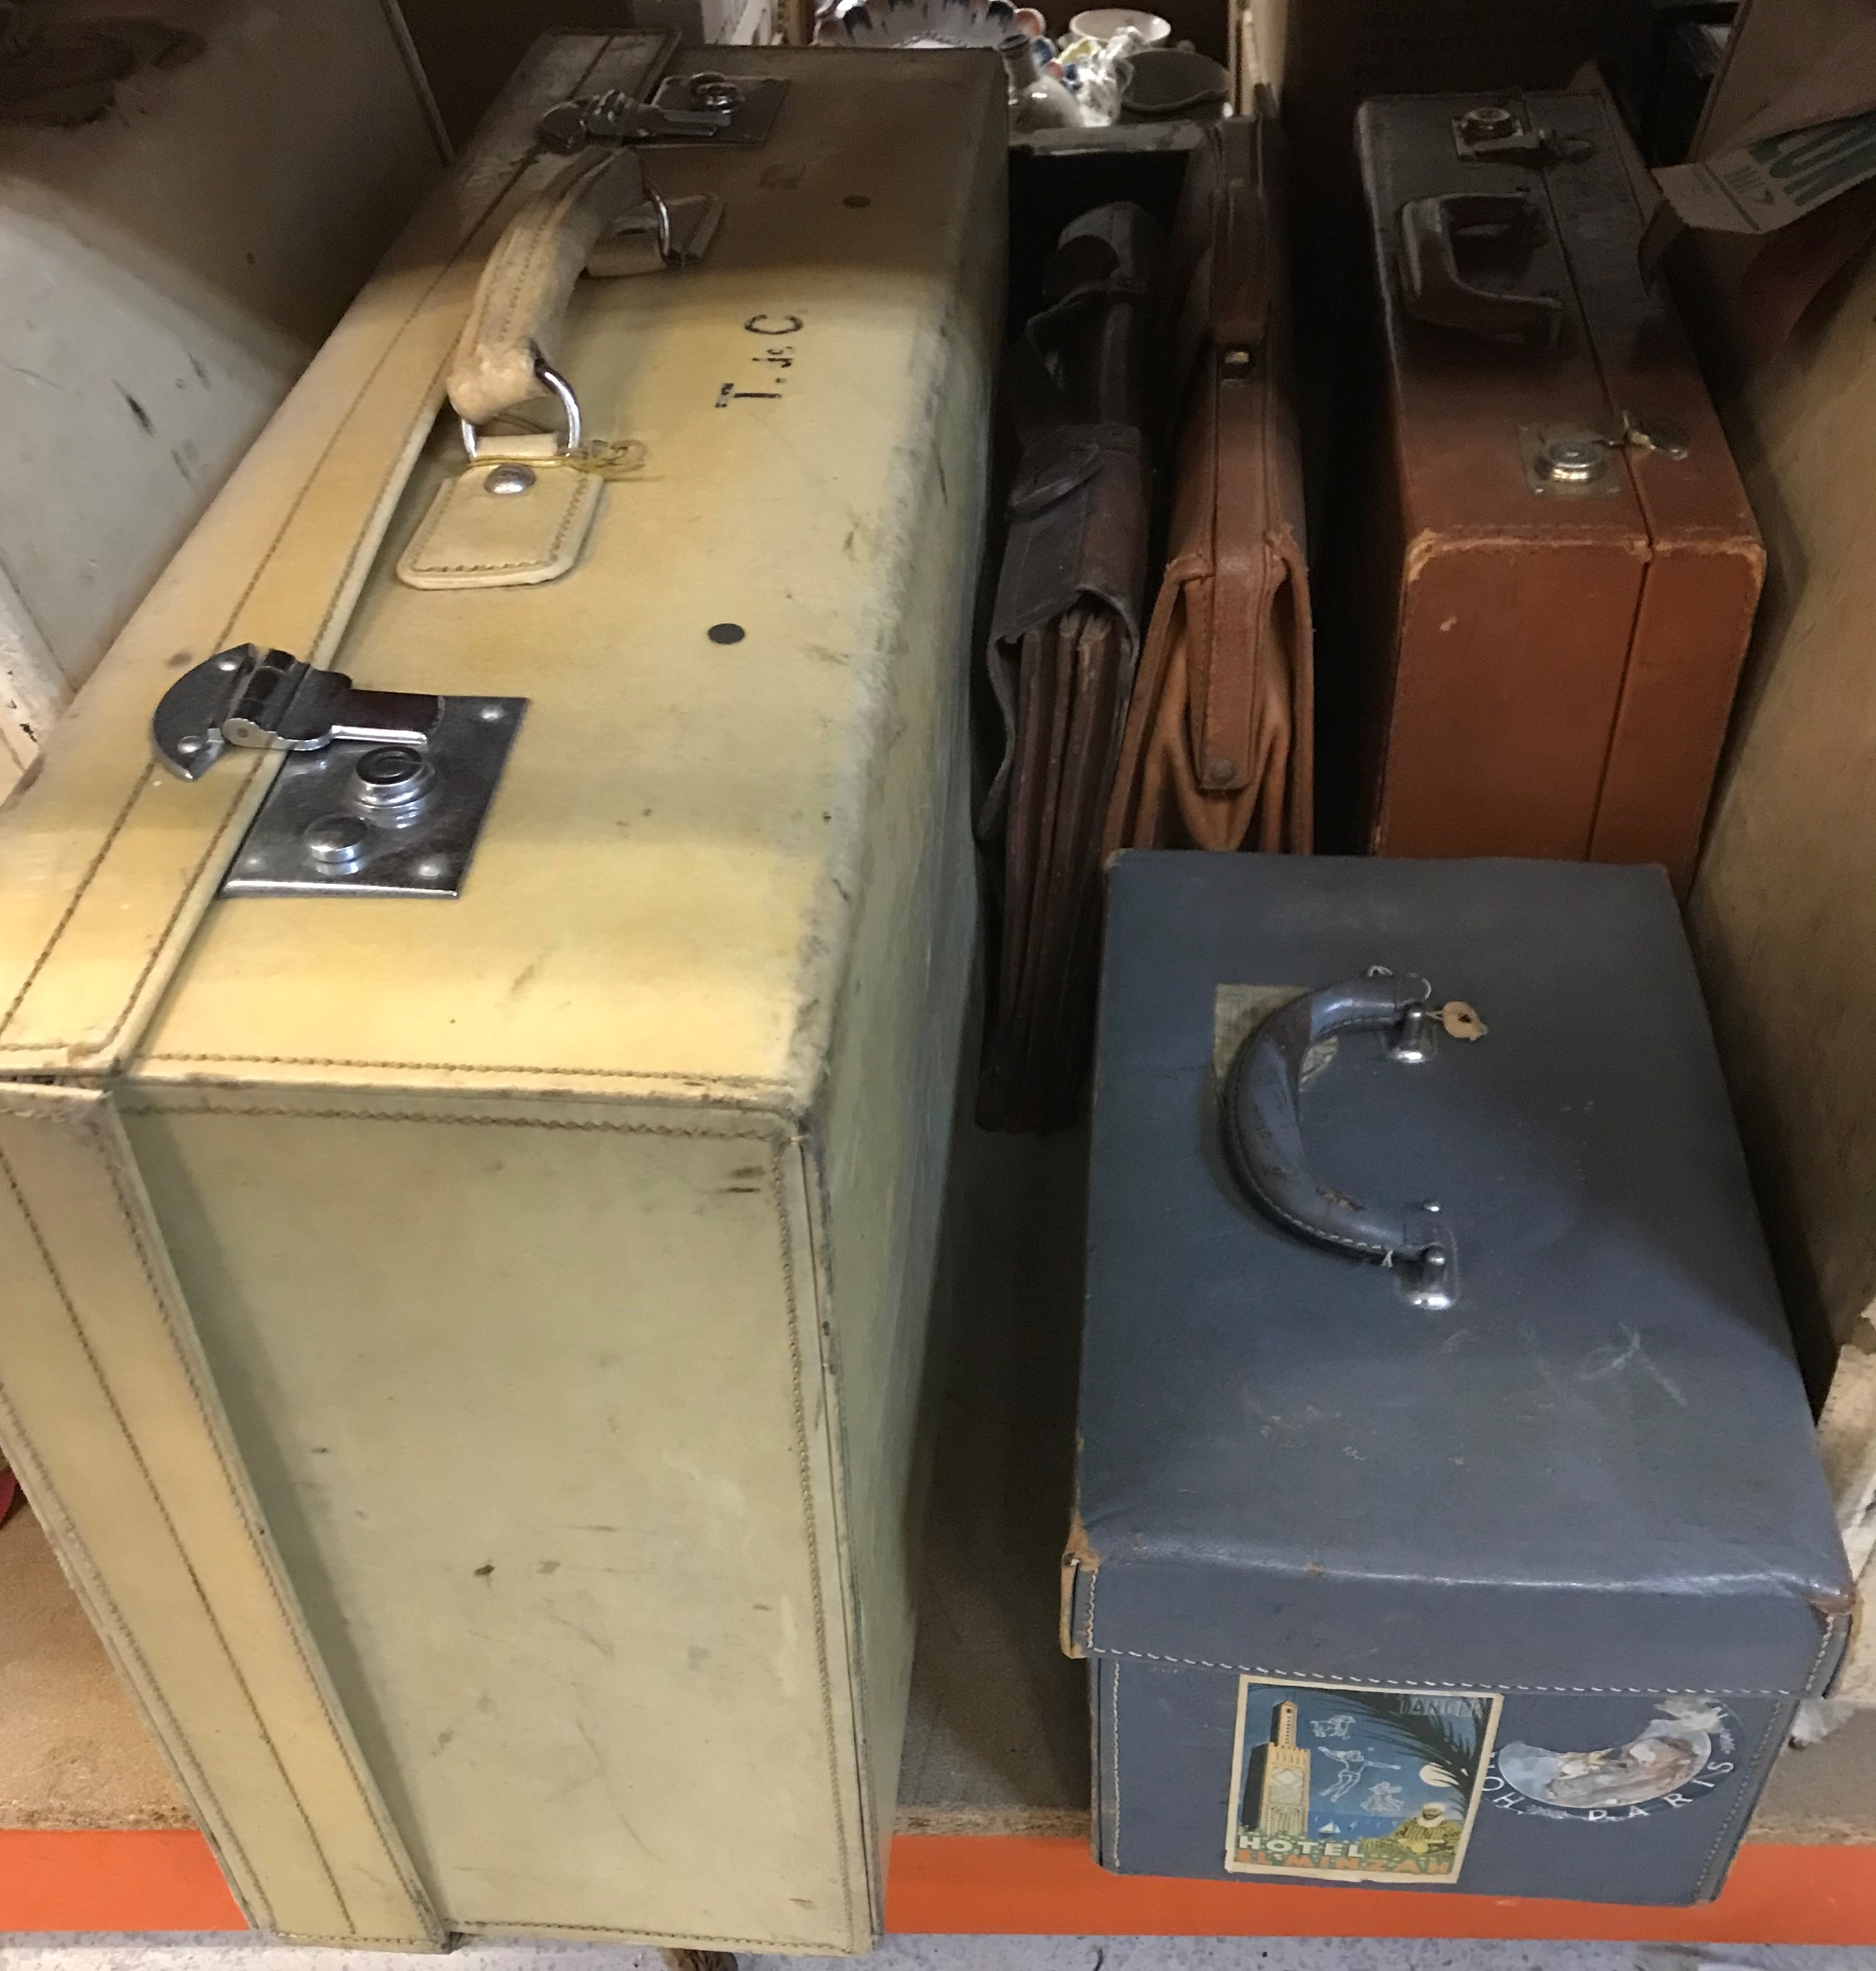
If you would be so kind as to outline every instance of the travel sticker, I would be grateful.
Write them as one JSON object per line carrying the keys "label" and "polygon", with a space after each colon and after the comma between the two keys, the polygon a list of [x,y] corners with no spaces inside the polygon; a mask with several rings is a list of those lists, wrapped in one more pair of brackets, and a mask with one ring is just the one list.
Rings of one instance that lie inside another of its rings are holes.
{"label": "travel sticker", "polygon": [[1490,1761],[1501,1702],[1498,1694],[1311,1684],[1246,1675],[1240,1679],[1225,1867],[1229,1872],[1330,1875],[1350,1881],[1454,1881],[1458,1876]]}
{"label": "travel sticker", "polygon": [[1620,1745],[1589,1750],[1555,1750],[1514,1741],[1500,1747],[1485,1790],[1492,1806],[1552,1819],[1609,1821],[1641,1819],[1685,1809],[1717,1790],[1736,1769],[1738,1721],[1718,1701],[1698,1694],[1669,1694],[1656,1699],[1635,1735]]}

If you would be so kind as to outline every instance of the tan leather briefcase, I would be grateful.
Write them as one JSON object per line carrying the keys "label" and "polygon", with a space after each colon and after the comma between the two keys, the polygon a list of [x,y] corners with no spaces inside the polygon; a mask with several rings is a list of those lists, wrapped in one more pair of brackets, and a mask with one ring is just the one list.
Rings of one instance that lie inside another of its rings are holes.
{"label": "tan leather briefcase", "polygon": [[295,390],[60,728],[38,781],[0,816],[0,1437],[256,1926],[305,1940],[426,1946],[452,1931],[545,1932],[819,1953],[863,1949],[876,1933],[909,1673],[912,1442],[974,937],[965,696],[1003,262],[1004,83],[990,56],[717,50],[657,82],[670,42],[630,34],[549,37]]}
{"label": "tan leather briefcase", "polygon": [[1188,164],[1171,263],[1179,311],[1171,344],[1177,428],[1168,559],[1135,679],[1106,829],[1105,846],[1308,851],[1312,841],[1314,720],[1312,627],[1285,264],[1281,127],[1268,103],[1257,116],[1210,125]]}
{"label": "tan leather briefcase", "polygon": [[1670,299],[1645,284],[1637,262],[1641,225],[1613,107],[1595,94],[1382,98],[1364,106],[1358,125],[1377,302],[1374,458],[1357,562],[1346,578],[1364,614],[1344,663],[1359,658],[1366,754],[1360,774],[1363,847],[1414,857],[1503,855],[1663,864],[1680,888],[1691,875],[1712,779],[1764,575],[1764,555],[1744,489]]}

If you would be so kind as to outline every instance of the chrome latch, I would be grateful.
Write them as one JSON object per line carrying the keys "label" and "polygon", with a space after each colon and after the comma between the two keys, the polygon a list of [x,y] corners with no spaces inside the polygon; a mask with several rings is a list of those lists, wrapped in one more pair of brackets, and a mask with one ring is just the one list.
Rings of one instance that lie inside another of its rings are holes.
{"label": "chrome latch", "polygon": [[684,144],[754,148],[767,142],[789,86],[786,79],[772,77],[733,77],[708,71],[666,78],[648,103],[617,89],[563,101],[545,112],[536,127],[539,140],[546,148],[571,154],[593,144],[656,147]]}
{"label": "chrome latch", "polygon": [[344,673],[316,669],[284,652],[248,644],[223,652],[190,669],[164,692],[152,720],[152,741],[159,761],[188,781],[200,778],[229,746],[298,751],[321,750],[336,739],[425,746],[441,716],[442,701],[432,695],[358,690]]}
{"label": "chrome latch", "polygon": [[344,673],[317,669],[285,652],[246,644],[191,668],[164,693],[151,722],[155,750],[164,764],[186,780],[198,780],[229,746],[284,751],[288,754],[256,813],[220,892],[236,896],[325,894],[458,895],[527,700],[360,690]]}

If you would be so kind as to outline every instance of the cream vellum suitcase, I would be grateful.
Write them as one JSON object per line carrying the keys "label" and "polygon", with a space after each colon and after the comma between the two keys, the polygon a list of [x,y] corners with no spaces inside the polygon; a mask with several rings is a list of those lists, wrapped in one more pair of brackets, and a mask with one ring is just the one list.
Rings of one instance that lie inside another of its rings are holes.
{"label": "cream vellum suitcase", "polygon": [[361,297],[60,725],[38,780],[0,816],[0,1437],[257,1927],[302,1940],[425,1947],[454,1931],[561,1933],[809,1953],[863,1950],[876,1934],[910,1670],[915,1424],[975,926],[965,733],[967,663],[1005,253],[1003,78],[988,55],[712,50],[657,80],[675,37],[550,36]]}

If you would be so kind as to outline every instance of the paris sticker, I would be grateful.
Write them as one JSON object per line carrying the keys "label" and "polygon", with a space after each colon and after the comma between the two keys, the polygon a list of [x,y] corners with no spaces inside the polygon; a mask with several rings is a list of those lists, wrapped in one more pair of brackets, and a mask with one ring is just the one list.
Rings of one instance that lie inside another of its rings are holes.
{"label": "paris sticker", "polygon": [[1225,1867],[1229,1872],[1332,1876],[1346,1881],[1452,1882],[1457,1878],[1478,1806],[1497,1728],[1501,1699],[1495,1693],[1308,1684],[1246,1675],[1240,1679]]}
{"label": "paris sticker", "polygon": [[1633,1735],[1623,1743],[1598,1748],[1561,1750],[1514,1741],[1500,1746],[1484,1790],[1490,1806],[1552,1820],[1594,1822],[1626,1821],[1669,1815],[1695,1805],[1721,1787],[1738,1769],[1738,1719],[1719,1701],[1697,1693],[1668,1693],[1636,1709]]}

